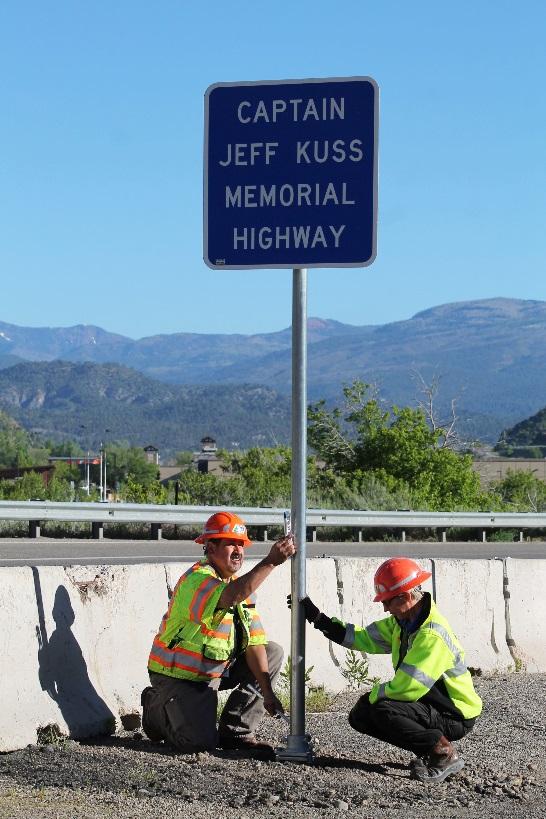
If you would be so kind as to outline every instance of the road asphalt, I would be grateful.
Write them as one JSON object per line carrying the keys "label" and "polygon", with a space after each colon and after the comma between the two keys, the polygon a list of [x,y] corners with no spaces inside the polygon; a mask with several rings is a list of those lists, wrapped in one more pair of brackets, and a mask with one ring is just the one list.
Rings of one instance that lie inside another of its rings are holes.
{"label": "road asphalt", "polygon": [[[16,538],[0,538],[0,566],[114,564],[160,563],[196,560],[203,554],[199,546],[192,541],[172,540],[121,540],[105,538],[101,540],[83,539],[56,539],[43,537],[38,539]],[[453,558],[464,559],[513,558],[542,559],[546,558],[546,542],[446,542],[357,542],[335,543],[322,541],[307,544],[307,557],[387,557],[401,554],[416,558]],[[247,553],[249,558],[260,558],[266,555],[272,543],[256,541]]]}

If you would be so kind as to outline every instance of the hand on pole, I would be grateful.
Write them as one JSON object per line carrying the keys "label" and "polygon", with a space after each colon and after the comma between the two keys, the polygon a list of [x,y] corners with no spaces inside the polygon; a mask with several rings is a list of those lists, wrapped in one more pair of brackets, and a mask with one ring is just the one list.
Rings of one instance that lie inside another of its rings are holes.
{"label": "hand on pole", "polygon": [[270,563],[275,566],[280,565],[295,554],[296,548],[292,534],[284,536],[273,544],[266,559]]}
{"label": "hand on pole", "polygon": [[[302,606],[304,610],[304,614],[306,619],[309,623],[315,623],[317,619],[320,614],[320,610],[311,600],[307,595],[299,601]],[[287,605],[291,610],[292,604],[292,597],[290,593],[287,597]]]}

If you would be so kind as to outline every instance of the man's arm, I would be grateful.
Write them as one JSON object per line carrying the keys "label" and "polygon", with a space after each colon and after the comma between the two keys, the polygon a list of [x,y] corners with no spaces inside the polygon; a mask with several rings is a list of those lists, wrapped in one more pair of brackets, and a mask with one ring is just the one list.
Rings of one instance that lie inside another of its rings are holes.
{"label": "man's arm", "polygon": [[[381,621],[372,623],[365,627],[356,626],[350,623],[344,623],[336,618],[331,618],[321,612],[307,595],[299,601],[303,609],[307,621],[324,634],[326,638],[347,648],[368,653],[390,653],[392,649],[392,618],[385,618]],[[287,602],[290,609],[292,605],[291,594],[287,596]]]}
{"label": "man's arm", "polygon": [[252,569],[241,577],[228,583],[218,601],[217,608],[227,609],[249,598],[267,578],[275,568],[283,563],[296,552],[292,536],[288,535],[273,544],[268,555]]}
{"label": "man's arm", "polygon": [[[343,645],[346,637],[346,627],[323,613],[319,609],[311,600],[307,595],[299,601],[303,609],[306,620],[325,635],[330,640],[339,644]],[[290,593],[287,597],[288,608],[292,608],[292,598]]]}
{"label": "man's arm", "polygon": [[249,645],[245,652],[245,658],[249,668],[256,680],[263,696],[265,709],[273,716],[278,712],[285,712],[282,704],[275,695],[272,689],[266,650],[264,645]]}

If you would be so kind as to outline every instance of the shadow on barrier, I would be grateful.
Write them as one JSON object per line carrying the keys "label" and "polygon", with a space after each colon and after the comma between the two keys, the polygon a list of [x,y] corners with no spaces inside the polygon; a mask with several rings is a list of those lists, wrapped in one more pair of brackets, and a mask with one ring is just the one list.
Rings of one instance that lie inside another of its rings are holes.
{"label": "shadow on barrier", "polygon": [[39,621],[36,630],[38,645],[39,679],[41,687],[57,704],[72,737],[82,737],[112,733],[115,729],[115,716],[95,689],[89,677],[86,662],[79,644],[72,631],[75,616],[67,589],[63,585],[59,585],[56,591],[52,612],[56,627],[48,639],[39,573],[37,567],[32,567]]}

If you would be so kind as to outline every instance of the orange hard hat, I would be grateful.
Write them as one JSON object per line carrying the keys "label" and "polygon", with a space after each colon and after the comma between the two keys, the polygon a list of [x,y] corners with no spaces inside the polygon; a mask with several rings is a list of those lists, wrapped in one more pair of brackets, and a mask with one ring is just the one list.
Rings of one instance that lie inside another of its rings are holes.
{"label": "orange hard hat", "polygon": [[195,542],[202,544],[207,540],[220,539],[225,539],[241,541],[243,546],[251,545],[252,541],[248,538],[246,526],[242,519],[234,513],[223,511],[215,513],[206,521],[203,532],[200,536],[195,539]]}
{"label": "orange hard hat", "polygon": [[375,595],[374,602],[381,602],[416,587],[426,580],[431,577],[431,573],[422,569],[414,560],[404,557],[393,557],[383,562],[376,571],[374,578]]}

